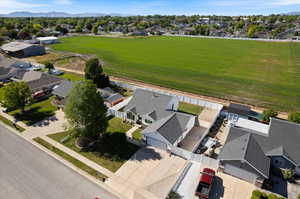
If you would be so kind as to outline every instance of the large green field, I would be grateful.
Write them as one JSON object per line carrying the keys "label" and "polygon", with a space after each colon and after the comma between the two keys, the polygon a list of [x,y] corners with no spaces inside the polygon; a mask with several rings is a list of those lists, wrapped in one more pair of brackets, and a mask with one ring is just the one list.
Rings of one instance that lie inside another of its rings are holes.
{"label": "large green field", "polygon": [[124,38],[87,37],[75,37],[63,38],[61,43],[53,46],[54,50],[64,51],[68,51],[85,54],[95,54],[100,58],[105,61],[105,71],[112,75],[116,76],[125,77],[194,93],[222,98],[265,107],[272,107],[278,110],[288,111],[295,110],[300,110],[300,44],[292,42],[270,42],[252,41],[175,37]]}

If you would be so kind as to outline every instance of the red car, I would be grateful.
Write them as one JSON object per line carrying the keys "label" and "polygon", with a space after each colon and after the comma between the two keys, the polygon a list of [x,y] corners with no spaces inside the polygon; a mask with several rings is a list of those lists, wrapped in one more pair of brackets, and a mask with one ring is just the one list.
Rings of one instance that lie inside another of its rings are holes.
{"label": "red car", "polygon": [[200,181],[196,191],[195,195],[202,199],[208,199],[212,184],[215,175],[215,171],[211,169],[207,168],[205,168],[204,170],[203,168],[202,174],[200,178]]}

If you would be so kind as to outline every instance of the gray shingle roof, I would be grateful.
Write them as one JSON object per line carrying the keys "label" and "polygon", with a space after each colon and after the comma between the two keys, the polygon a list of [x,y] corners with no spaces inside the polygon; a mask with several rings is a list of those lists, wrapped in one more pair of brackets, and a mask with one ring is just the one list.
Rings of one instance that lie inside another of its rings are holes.
{"label": "gray shingle roof", "polygon": [[49,74],[36,71],[27,71],[21,70],[16,73],[15,78],[19,80],[19,81],[23,81],[26,82],[33,92],[34,91],[40,90],[46,88],[51,88],[59,84],[64,80],[58,77]]}
{"label": "gray shingle roof", "polygon": [[14,52],[15,52],[26,49],[27,48],[32,46],[32,44],[30,44],[22,42],[12,42],[5,44],[0,47],[5,51]]}
{"label": "gray shingle roof", "polygon": [[247,162],[249,164],[265,177],[267,178],[269,177],[270,163],[270,158],[267,157],[254,137],[250,132],[239,132],[240,129],[236,128],[237,127],[232,127],[230,130],[231,138],[227,139],[226,143],[222,149],[220,154],[219,157],[220,160],[239,160],[243,162]]}
{"label": "gray shingle roof", "polygon": [[58,97],[64,98],[68,96],[70,91],[73,87],[73,83],[70,81],[64,81],[55,88],[53,90],[52,94],[55,95],[60,96]]}
{"label": "gray shingle roof", "polygon": [[2,55],[0,55],[0,79],[8,79],[14,76],[17,72],[18,71],[23,69],[20,69],[21,66],[26,67],[30,67],[31,65],[30,63],[19,61],[13,60],[15,59],[8,58]]}
{"label": "gray shingle roof", "polygon": [[283,153],[281,154],[292,161],[298,166],[300,165],[300,142],[299,144],[300,136],[300,125],[298,124],[282,120],[272,118],[270,124],[268,139],[258,140],[258,141],[264,150],[267,155],[278,155],[278,153]]}
{"label": "gray shingle roof", "polygon": [[186,130],[188,122],[195,116],[187,114],[175,112],[170,112],[170,115],[154,123],[148,127],[143,131],[143,135],[152,132],[157,132],[161,135],[172,144],[174,144],[182,135]]}
{"label": "gray shingle roof", "polygon": [[135,112],[140,115],[147,115],[153,112],[154,110],[156,113],[157,119],[160,119],[165,117],[169,115],[168,111],[166,111],[166,108],[173,98],[173,97],[166,95],[153,92],[141,89],[136,89],[133,97],[126,107],[124,109],[125,112],[130,110],[135,109]]}

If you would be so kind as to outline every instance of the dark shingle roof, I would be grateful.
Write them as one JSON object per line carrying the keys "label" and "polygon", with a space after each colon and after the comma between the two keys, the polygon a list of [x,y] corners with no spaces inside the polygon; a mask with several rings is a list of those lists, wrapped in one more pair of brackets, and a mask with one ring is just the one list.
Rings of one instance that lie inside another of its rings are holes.
{"label": "dark shingle roof", "polygon": [[270,163],[270,158],[267,157],[264,152],[261,148],[252,134],[248,132],[239,132],[240,129],[233,127],[230,130],[231,138],[227,139],[226,143],[222,149],[220,154],[219,157],[220,160],[239,160],[243,162],[247,162],[249,164],[265,177],[267,178],[269,177]]}
{"label": "dark shingle roof", "polygon": [[136,89],[133,97],[126,107],[125,106],[124,111],[127,111],[135,109],[135,112],[140,115],[147,115],[153,112],[154,110],[156,113],[157,119],[160,119],[165,117],[169,115],[168,111],[166,111],[166,108],[173,98],[173,97],[166,95],[153,92],[141,89]]}
{"label": "dark shingle roof", "polygon": [[73,83],[70,81],[64,81],[55,88],[53,90],[52,94],[63,98],[67,97],[70,91],[73,87]]}
{"label": "dark shingle roof", "polygon": [[195,116],[187,114],[175,112],[170,112],[170,115],[154,123],[148,127],[143,131],[143,135],[152,132],[157,132],[161,135],[172,144],[174,144],[182,135],[186,130],[188,122]]}
{"label": "dark shingle roof", "polygon": [[251,111],[251,108],[247,106],[238,104],[231,103],[228,108],[228,112],[231,113],[233,113],[246,116],[250,115]]}
{"label": "dark shingle roof", "polygon": [[14,77],[20,81],[22,81],[26,82],[33,92],[34,91],[40,90],[46,88],[51,88],[59,84],[64,80],[60,78],[49,74],[36,71],[27,71],[21,70],[17,72],[17,73]]}

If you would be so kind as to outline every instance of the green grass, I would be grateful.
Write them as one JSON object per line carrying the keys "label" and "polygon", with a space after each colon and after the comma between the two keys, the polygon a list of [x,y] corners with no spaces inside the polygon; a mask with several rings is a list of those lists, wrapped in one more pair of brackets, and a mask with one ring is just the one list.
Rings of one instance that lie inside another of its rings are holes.
{"label": "green grass", "polygon": [[54,115],[56,110],[57,110],[57,107],[53,106],[51,103],[53,99],[53,97],[51,97],[47,99],[39,102],[37,102],[25,107],[26,112],[22,114],[20,110],[18,109],[7,113],[13,116],[18,120],[21,121],[27,125],[32,125],[42,120],[52,116]]}
{"label": "green grass", "polygon": [[188,103],[182,102],[179,103],[179,109],[177,109],[181,112],[188,113],[196,115],[199,115],[203,109],[203,107],[196,105]]}
{"label": "green grass", "polygon": [[1,121],[5,124],[15,129],[20,132],[22,132],[26,130],[20,126],[15,124],[15,126],[13,122],[4,117],[0,115],[0,121]]}
{"label": "green grass", "polygon": [[264,107],[270,107],[280,110],[288,111],[291,110],[300,110],[300,44],[295,42],[270,42],[252,41],[175,37],[124,38],[113,38],[81,36],[82,37],[70,37],[61,39],[62,43],[51,46],[56,50],[63,51],[71,51],[76,53],[89,54],[95,54],[106,62],[104,70],[112,75],[130,78],[198,94],[211,96],[238,101]]}
{"label": "green grass", "polygon": [[61,75],[58,77],[72,81],[79,81],[84,80],[84,77],[82,75],[68,72],[63,72],[65,73]]}
{"label": "green grass", "polygon": [[38,143],[56,154],[72,164],[77,167],[91,175],[98,179],[102,180],[108,178],[105,175],[100,173],[82,162],[74,158],[73,157],[57,148],[41,138],[37,137],[38,138],[34,138],[34,141]]}
{"label": "green grass", "polygon": [[[75,146],[75,138],[71,138],[62,143],[67,147],[73,150],[87,158],[108,169],[113,172],[117,171],[121,167],[138,149],[138,147],[132,144],[127,142],[125,132],[129,130],[131,126],[122,122],[122,120],[118,118],[114,118],[109,121],[109,126],[106,133],[99,143],[95,144],[93,148],[89,150],[81,150]],[[59,142],[69,134],[69,132],[56,133],[58,134],[49,135],[49,137],[53,139],[58,142]]]}
{"label": "green grass", "polygon": [[141,129],[137,129],[135,132],[134,131],[132,135],[133,139],[134,139],[138,141],[140,141],[142,138],[142,133],[141,135],[142,130]]}

